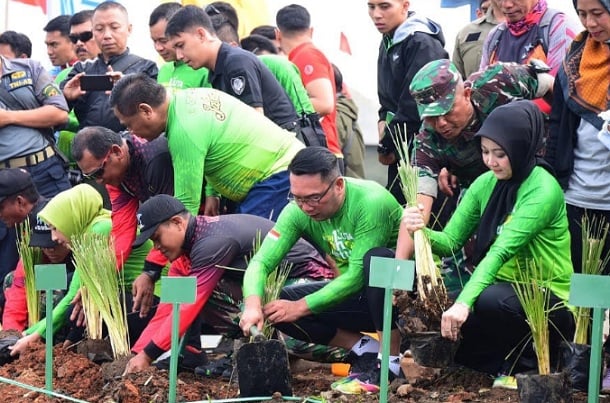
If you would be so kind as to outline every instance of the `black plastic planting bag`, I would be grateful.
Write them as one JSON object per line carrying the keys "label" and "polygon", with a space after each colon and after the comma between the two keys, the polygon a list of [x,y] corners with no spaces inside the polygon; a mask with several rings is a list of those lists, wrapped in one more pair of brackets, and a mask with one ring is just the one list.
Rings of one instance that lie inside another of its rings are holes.
{"label": "black plastic planting bag", "polygon": [[0,365],[3,365],[16,359],[17,357],[10,356],[10,351],[9,347],[13,346],[19,339],[19,337],[15,335],[16,336],[8,336],[0,339]]}
{"label": "black plastic planting bag", "polygon": [[567,374],[572,386],[572,388],[581,391],[587,391],[588,388],[589,372],[591,349],[590,345],[562,342],[561,347],[562,365],[563,363],[563,371]]}

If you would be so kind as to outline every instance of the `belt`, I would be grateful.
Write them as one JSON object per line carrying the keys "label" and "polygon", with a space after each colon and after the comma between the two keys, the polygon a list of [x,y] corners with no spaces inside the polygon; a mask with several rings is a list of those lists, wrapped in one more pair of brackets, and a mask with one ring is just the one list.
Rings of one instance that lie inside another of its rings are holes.
{"label": "belt", "polygon": [[10,168],[27,167],[36,165],[41,162],[46,160],[55,155],[55,152],[51,144],[40,151],[23,156],[13,158],[5,160],[0,162],[0,168]]}

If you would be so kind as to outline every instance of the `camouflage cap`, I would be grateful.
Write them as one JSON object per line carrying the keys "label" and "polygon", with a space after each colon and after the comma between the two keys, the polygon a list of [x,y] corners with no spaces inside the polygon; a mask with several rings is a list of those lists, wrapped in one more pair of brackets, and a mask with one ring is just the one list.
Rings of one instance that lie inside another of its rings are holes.
{"label": "camouflage cap", "polygon": [[458,71],[454,64],[448,59],[440,59],[428,63],[421,68],[415,75],[409,87],[410,92],[417,104],[420,118],[431,116],[440,116],[448,113],[454,104],[456,88],[460,76]]}

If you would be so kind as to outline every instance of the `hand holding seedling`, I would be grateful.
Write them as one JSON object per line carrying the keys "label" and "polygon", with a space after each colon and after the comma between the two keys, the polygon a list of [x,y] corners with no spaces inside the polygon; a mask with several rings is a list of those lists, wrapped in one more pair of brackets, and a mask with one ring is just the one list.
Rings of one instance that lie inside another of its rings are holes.
{"label": "hand holding seedling", "polygon": [[423,206],[419,205],[418,207],[407,207],[404,209],[401,224],[411,235],[416,231],[421,229],[425,227],[424,219],[423,214]]}

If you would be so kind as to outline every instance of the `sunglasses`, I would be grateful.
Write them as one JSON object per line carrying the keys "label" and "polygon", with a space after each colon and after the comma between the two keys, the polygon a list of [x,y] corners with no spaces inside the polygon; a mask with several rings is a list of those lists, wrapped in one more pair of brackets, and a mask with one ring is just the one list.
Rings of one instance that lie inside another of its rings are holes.
{"label": "sunglasses", "polygon": [[70,41],[74,44],[76,44],[79,40],[84,43],[90,40],[93,36],[93,35],[92,31],[86,31],[81,33],[75,34],[70,34],[69,37]]}
{"label": "sunglasses", "polygon": [[83,178],[88,179],[96,180],[101,178],[104,174],[105,170],[105,166],[107,162],[110,155],[110,153],[109,153],[104,160],[100,166],[94,170],[88,173],[83,173]]}

